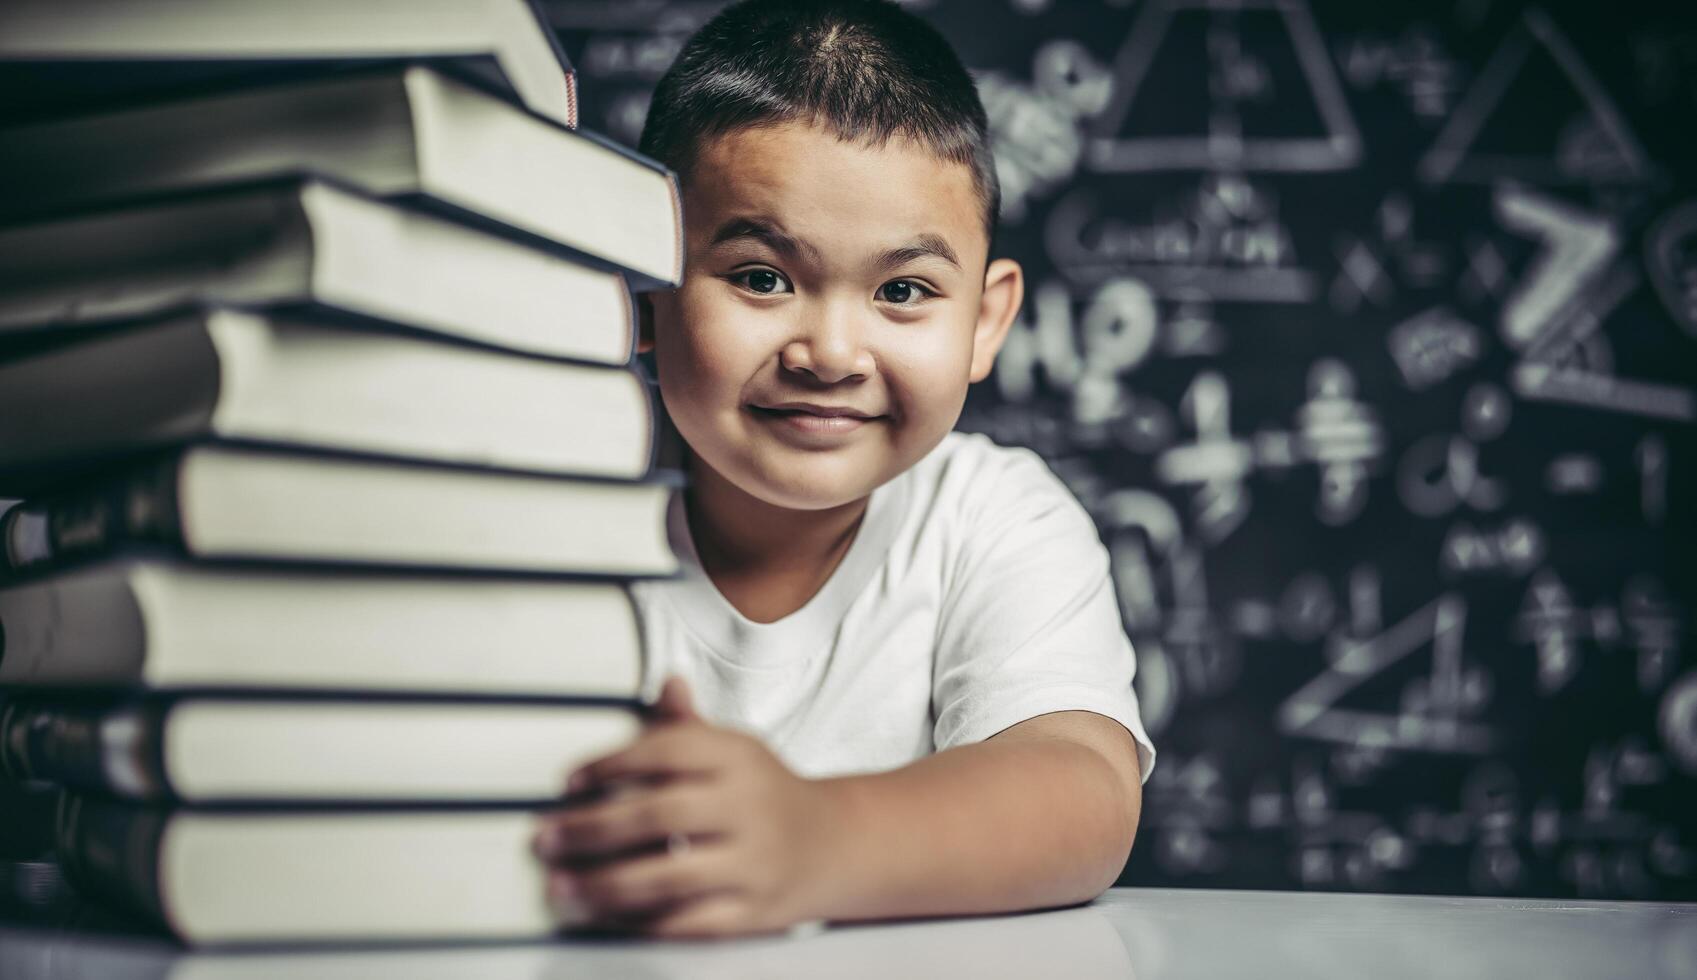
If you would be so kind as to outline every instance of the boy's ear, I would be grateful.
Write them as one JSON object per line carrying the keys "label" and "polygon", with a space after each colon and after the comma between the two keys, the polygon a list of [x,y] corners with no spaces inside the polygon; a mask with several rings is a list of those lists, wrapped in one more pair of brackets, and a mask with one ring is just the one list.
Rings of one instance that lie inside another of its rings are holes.
{"label": "boy's ear", "polygon": [[638,324],[638,335],[636,349],[639,354],[649,353],[654,348],[654,311],[650,294],[635,294]]}
{"label": "boy's ear", "polygon": [[974,337],[969,379],[972,384],[984,380],[990,373],[997,355],[1005,340],[1023,299],[1024,280],[1022,267],[1015,260],[1003,258],[992,261],[986,270],[984,287]]}

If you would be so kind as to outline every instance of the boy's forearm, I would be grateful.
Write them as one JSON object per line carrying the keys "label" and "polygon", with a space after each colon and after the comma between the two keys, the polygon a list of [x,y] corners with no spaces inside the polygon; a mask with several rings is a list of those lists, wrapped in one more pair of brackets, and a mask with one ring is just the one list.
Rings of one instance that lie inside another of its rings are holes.
{"label": "boy's forearm", "polygon": [[1129,852],[1141,808],[1134,750],[1117,763],[1087,742],[1033,731],[944,751],[892,772],[824,781],[836,802],[832,849],[825,859],[818,900],[823,918],[838,920],[1000,912],[1072,904],[1092,899],[1113,883]]}

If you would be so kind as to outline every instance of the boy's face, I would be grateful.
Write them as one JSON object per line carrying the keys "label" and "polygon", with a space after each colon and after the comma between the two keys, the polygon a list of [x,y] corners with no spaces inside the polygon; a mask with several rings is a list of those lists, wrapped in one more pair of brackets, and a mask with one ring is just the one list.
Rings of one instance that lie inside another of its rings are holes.
{"label": "boy's face", "polygon": [[686,273],[680,289],[652,296],[652,333],[663,400],[700,465],[762,502],[791,509],[817,510],[852,503],[910,466],[938,444],[960,415],[968,384],[986,377],[1021,297],[1018,265],[1000,259],[986,270],[987,237],[969,168],[939,159],[913,142],[893,141],[880,148],[845,141],[802,123],[735,130],[702,146],[685,187]]}

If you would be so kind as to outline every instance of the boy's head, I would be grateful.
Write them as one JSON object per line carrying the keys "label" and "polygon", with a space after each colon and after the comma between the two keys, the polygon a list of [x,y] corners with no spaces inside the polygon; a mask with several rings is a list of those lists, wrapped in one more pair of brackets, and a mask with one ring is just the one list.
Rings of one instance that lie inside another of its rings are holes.
{"label": "boy's head", "polygon": [[640,146],[681,176],[686,213],[686,271],[680,289],[651,296],[645,343],[654,346],[664,402],[694,456],[696,481],[716,482],[773,506],[814,511],[853,503],[918,460],[942,439],[958,418],[968,383],[985,378],[1023,295],[1019,266],[987,257],[999,199],[983,110],[972,81],[946,42],[928,24],[884,0],[751,0],[729,7],[691,39],[656,91]]}
{"label": "boy's head", "polygon": [[657,87],[641,135],[639,151],[666,164],[686,179],[701,147],[713,138],[740,129],[786,123],[810,123],[846,141],[880,144],[899,136],[915,141],[938,158],[968,166],[983,209],[986,234],[992,236],[999,212],[1000,194],[984,110],[973,82],[947,41],[923,20],[884,0],[748,0],[725,9],[692,37]]}

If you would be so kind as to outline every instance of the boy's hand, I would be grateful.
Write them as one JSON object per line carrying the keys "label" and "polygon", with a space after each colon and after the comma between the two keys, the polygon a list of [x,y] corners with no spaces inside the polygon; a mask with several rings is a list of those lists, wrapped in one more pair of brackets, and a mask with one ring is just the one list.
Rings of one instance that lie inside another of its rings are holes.
{"label": "boy's hand", "polygon": [[567,785],[569,795],[604,792],[599,798],[546,815],[534,840],[537,853],[549,866],[549,899],[560,907],[587,909],[595,925],[665,936],[710,936],[778,930],[822,914],[821,892],[839,816],[828,783],[806,780],[792,773],[758,738],[709,724],[695,713],[685,683],[673,677],[665,683],[652,723],[630,747],[579,769]]}

